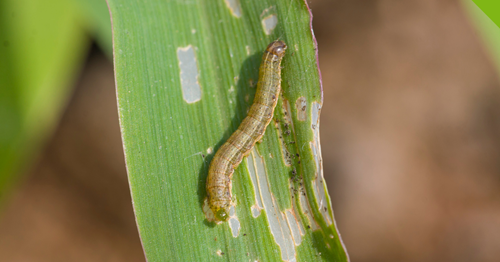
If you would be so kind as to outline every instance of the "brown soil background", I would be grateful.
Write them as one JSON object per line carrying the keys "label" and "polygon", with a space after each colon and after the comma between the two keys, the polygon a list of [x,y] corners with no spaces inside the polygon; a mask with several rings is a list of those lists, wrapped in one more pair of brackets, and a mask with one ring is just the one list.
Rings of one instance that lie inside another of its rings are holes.
{"label": "brown soil background", "polygon": [[[477,35],[456,0],[409,0],[391,1],[379,0],[323,1],[317,0],[310,4],[314,14],[314,28],[319,44],[320,63],[324,86],[324,105],[321,116],[321,134],[325,173],[339,229],[353,261],[500,261],[500,84],[498,76]],[[0,253],[5,261],[144,261],[131,206],[117,117],[112,64],[95,49],[90,54],[70,102],[52,138],[48,142],[35,166],[9,199],[0,216]]]}

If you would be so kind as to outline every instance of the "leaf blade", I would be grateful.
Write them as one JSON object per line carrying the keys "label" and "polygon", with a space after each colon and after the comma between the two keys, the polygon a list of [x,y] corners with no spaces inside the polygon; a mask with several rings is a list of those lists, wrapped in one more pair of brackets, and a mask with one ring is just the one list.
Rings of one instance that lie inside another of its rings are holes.
{"label": "leaf blade", "polygon": [[[225,3],[235,1],[203,1],[181,2],[151,1],[147,2],[110,0],[113,28],[116,78],[122,133],[131,189],[138,225],[148,260],[160,261],[166,257],[176,260],[212,261],[224,258],[228,260],[257,259],[276,261],[283,259],[346,261],[347,257],[334,226],[323,219],[320,211],[309,209],[316,224],[315,232],[306,229],[309,217],[297,211],[302,210],[298,195],[290,187],[303,187],[311,207],[319,209],[312,185],[314,179],[320,174],[310,144],[315,138],[311,117],[313,103],[322,104],[314,41],[310,29],[310,16],[306,3],[299,1],[240,1],[242,17],[237,17]],[[267,129],[263,141],[250,157],[255,161],[264,163],[258,173],[268,182],[254,186],[250,175],[249,158],[238,167],[233,178],[233,193],[235,197],[237,218],[241,227],[238,232],[230,223],[215,225],[206,222],[202,209],[208,165],[214,153],[240,124],[252,102],[255,90],[249,86],[256,82],[261,55],[267,44],[279,37],[289,45],[289,50],[283,61],[283,96],[290,104],[280,102],[275,114],[275,121]],[[202,95],[200,102],[189,103],[183,97],[178,49],[193,47]],[[287,227],[275,228],[272,219],[287,224],[286,211],[304,223],[304,234],[297,249]],[[250,209],[262,195],[256,188],[269,191],[271,197],[265,199],[264,210],[254,219]],[[297,121],[295,102],[301,96],[307,97],[307,121]],[[266,34],[262,21],[274,15],[278,23],[270,35]],[[291,173],[295,169],[304,180],[291,182]],[[275,215],[270,211],[270,206],[279,207]],[[326,201],[331,213],[328,195],[320,201]],[[285,164],[285,158],[289,158],[290,164]]]}

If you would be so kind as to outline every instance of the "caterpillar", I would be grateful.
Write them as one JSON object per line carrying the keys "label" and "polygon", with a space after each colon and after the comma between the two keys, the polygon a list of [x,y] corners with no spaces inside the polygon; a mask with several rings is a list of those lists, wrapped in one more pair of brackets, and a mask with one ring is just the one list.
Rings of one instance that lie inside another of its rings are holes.
{"label": "caterpillar", "polygon": [[229,218],[229,210],[232,198],[231,193],[231,188],[232,184],[231,179],[234,171],[241,162],[243,157],[247,156],[257,141],[260,141],[265,131],[273,116],[274,110],[276,106],[281,87],[281,69],[280,64],[288,46],[282,41],[277,40],[269,44],[263,55],[261,64],[259,70],[259,76],[256,93],[252,104],[247,115],[238,128],[230,137],[219,149],[216,153],[210,164],[206,187],[208,200],[208,204],[214,215],[216,221],[227,221]]}

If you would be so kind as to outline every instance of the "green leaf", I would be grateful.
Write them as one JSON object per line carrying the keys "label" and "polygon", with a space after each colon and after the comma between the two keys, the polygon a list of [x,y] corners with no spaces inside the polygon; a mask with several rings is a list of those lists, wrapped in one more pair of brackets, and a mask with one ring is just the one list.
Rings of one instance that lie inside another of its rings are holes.
{"label": "green leaf", "polygon": [[74,0],[77,4],[80,12],[86,23],[86,26],[101,49],[107,54],[110,59],[112,58],[112,46],[111,25],[108,7],[105,0]]}
{"label": "green leaf", "polygon": [[12,183],[16,174],[26,170],[31,159],[56,122],[69,94],[70,82],[74,77],[84,57],[84,51],[88,44],[75,8],[68,0],[50,0],[46,1],[28,0],[2,0],[0,4],[0,154],[0,197],[5,194],[6,190]]}
{"label": "green leaf", "polygon": [[[499,10],[495,7],[499,5],[499,3],[495,1],[479,1],[463,0],[462,3],[464,8],[467,12],[468,16],[480,35],[491,58],[493,63],[495,63],[497,69],[500,73],[500,30],[499,26],[500,20]],[[489,12],[489,16],[485,12]]]}
{"label": "green leaf", "polygon": [[[250,260],[269,261],[347,261],[348,259],[335,226],[329,197],[323,179],[319,140],[319,113],[322,102],[321,84],[317,64],[315,41],[310,26],[310,14],[306,2],[297,0],[241,1],[228,0],[224,1],[108,0],[113,26],[115,70],[122,135],[131,190],[138,227],[148,261],[246,261]],[[209,164],[215,152],[239,126],[253,100],[261,57],[267,45],[278,38],[286,42],[289,47],[282,63],[282,93],[272,122],[268,127],[262,141],[234,172],[232,190],[236,211],[229,223],[215,224],[208,221],[203,211],[206,194],[205,185]],[[263,21],[273,22],[279,22],[267,35]],[[180,82],[185,75],[191,76],[192,81]]]}

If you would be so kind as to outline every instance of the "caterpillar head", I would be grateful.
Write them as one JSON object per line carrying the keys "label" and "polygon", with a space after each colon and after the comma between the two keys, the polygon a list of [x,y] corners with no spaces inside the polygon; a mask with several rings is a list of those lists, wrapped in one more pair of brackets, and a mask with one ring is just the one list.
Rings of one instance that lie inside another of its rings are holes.
{"label": "caterpillar head", "polygon": [[280,39],[269,44],[266,50],[270,53],[276,55],[281,58],[285,55],[285,50],[287,49],[287,45],[282,41]]}
{"label": "caterpillar head", "polygon": [[229,214],[228,210],[224,209],[225,208],[220,208],[213,214],[215,214],[215,218],[219,221],[226,222],[229,218]]}

